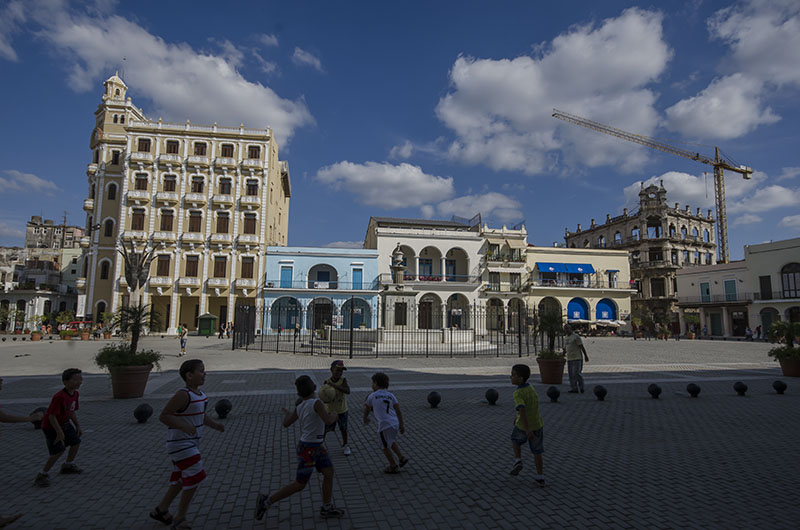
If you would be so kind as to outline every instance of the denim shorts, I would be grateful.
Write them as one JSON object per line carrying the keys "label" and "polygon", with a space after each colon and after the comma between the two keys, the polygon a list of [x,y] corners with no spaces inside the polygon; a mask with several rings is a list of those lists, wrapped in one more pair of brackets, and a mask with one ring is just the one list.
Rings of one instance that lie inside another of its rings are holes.
{"label": "denim shorts", "polygon": [[67,447],[64,446],[75,446],[80,444],[81,440],[71,422],[69,422],[61,426],[64,436],[64,442],[56,442],[57,432],[53,429],[42,429],[45,436],[48,449],[50,455],[55,455],[63,453]]}
{"label": "denim shorts", "polygon": [[297,451],[298,461],[297,459],[296,480],[298,483],[305,484],[309,481],[314,469],[321,471],[327,468],[333,467],[326,448],[322,443],[306,443],[302,441],[298,443]]}
{"label": "denim shorts", "polygon": [[339,428],[340,432],[347,432],[348,424],[348,412],[346,411],[342,413],[338,413],[336,422],[332,424],[326,426],[326,432],[331,432],[335,430],[337,423]]}
{"label": "denim shorts", "polygon": [[522,430],[515,426],[511,436],[511,440],[515,445],[522,446],[528,443],[533,454],[535,455],[543,453],[543,428],[533,431],[534,435],[533,440],[528,440],[525,431]]}

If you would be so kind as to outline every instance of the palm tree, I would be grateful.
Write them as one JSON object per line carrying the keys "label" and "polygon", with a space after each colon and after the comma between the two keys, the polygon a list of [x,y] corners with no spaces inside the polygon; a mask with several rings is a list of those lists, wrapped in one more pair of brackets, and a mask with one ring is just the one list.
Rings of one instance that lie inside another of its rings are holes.
{"label": "palm tree", "polygon": [[134,355],[138,347],[139,338],[144,328],[150,326],[157,326],[160,322],[160,315],[150,307],[140,303],[136,305],[123,306],[119,308],[113,322],[113,326],[118,326],[123,333],[130,333],[130,355]]}
{"label": "palm tree", "polygon": [[137,252],[133,242],[131,239],[129,252],[125,247],[123,242],[117,250],[123,258],[125,266],[124,274],[129,287],[132,291],[132,305],[140,305],[140,289],[143,288],[149,277],[151,263],[155,257],[154,252],[155,248],[151,248],[142,252]]}
{"label": "palm tree", "polygon": [[538,324],[539,332],[543,334],[547,337],[548,347],[549,351],[555,351],[555,347],[556,337],[562,332],[562,317],[560,313],[553,311],[544,311],[539,313],[539,320]]}
{"label": "palm tree", "polygon": [[777,342],[781,339],[783,339],[785,347],[792,348],[797,337],[800,336],[800,323],[782,320],[773,322],[768,332],[768,337],[771,343]]}

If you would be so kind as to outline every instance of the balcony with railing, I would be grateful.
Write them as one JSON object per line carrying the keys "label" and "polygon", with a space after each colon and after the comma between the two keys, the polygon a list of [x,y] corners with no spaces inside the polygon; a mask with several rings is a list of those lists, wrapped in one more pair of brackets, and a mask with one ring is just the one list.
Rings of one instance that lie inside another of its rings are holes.
{"label": "balcony with railing", "polygon": [[210,287],[228,287],[230,282],[228,278],[207,278],[207,285]]}
{"label": "balcony with railing", "polygon": [[148,152],[133,152],[130,156],[130,160],[133,164],[135,162],[144,163],[152,163],[154,159],[153,155]]}
{"label": "balcony with railing", "polygon": [[175,192],[167,192],[161,191],[156,193],[156,202],[168,204],[174,204],[179,202],[179,194]]}
{"label": "balcony with railing", "polygon": [[179,277],[179,287],[199,287],[201,284],[201,279],[198,277]]}
{"label": "balcony with railing", "polygon": [[239,201],[240,203],[240,208],[245,206],[249,209],[253,207],[259,207],[261,203],[261,200],[259,196],[251,196],[245,195],[240,197]]}
{"label": "balcony with railing", "polygon": [[800,300],[800,289],[787,289],[782,291],[766,292],[761,292],[753,293],[753,300],[758,301],[783,300]]}
{"label": "balcony with railing", "polygon": [[214,233],[216,234],[211,234],[210,239],[211,244],[219,244],[230,245],[232,241],[232,237],[230,234]]}
{"label": "balcony with railing", "polygon": [[214,166],[219,167],[236,168],[236,161],[234,158],[224,157],[219,157],[214,160]]}
{"label": "balcony with railing", "polygon": [[259,159],[244,159],[241,163],[242,168],[255,169],[263,169],[263,162]]}
{"label": "balcony with railing", "polygon": [[146,203],[150,201],[150,192],[146,190],[129,190],[127,193],[127,198],[129,203],[134,202],[137,204]]}
{"label": "balcony with railing", "polygon": [[486,259],[487,264],[493,264],[493,265],[506,263],[518,265],[524,265],[527,260],[525,253],[497,253],[487,252]]}
{"label": "balcony with railing", "polygon": [[237,244],[242,245],[254,245],[258,243],[259,239],[257,235],[251,234],[242,234],[237,237]]}
{"label": "balcony with railing", "polygon": [[181,165],[183,160],[182,156],[175,154],[160,154],[159,157],[159,164],[168,166],[175,165]]}
{"label": "balcony with railing", "polygon": [[[439,274],[423,274],[405,273],[402,281],[410,283],[425,283],[433,285],[438,284],[476,284],[481,282],[481,276],[467,275],[447,274],[443,275]],[[383,284],[392,283],[392,275],[384,273],[379,276],[379,281]]]}
{"label": "balcony with railing", "polygon": [[241,289],[251,289],[256,287],[256,279],[240,278],[235,279],[235,287]]}
{"label": "balcony with railing", "polygon": [[219,205],[232,205],[234,202],[234,196],[227,194],[215,194],[212,198],[212,203]]}
{"label": "balcony with railing", "polygon": [[206,204],[207,198],[204,193],[187,193],[184,198],[184,204],[190,204],[194,207],[201,204]]}
{"label": "balcony with railing", "polygon": [[201,166],[205,167],[209,166],[209,158],[206,156],[194,155],[190,155],[192,156],[187,157],[187,165],[192,166]]}
{"label": "balcony with railing", "polygon": [[171,276],[151,276],[149,280],[150,286],[157,286],[162,287],[167,286],[171,286],[173,282]]}
{"label": "balcony with railing", "polygon": [[174,232],[158,231],[153,234],[153,241],[175,242],[177,239],[177,234]]}
{"label": "balcony with railing", "polygon": [[582,289],[621,289],[626,290],[630,289],[629,285],[620,281],[609,281],[608,279],[596,278],[586,278],[582,280],[562,278],[555,279],[539,278],[530,278],[527,285],[532,288],[549,288]]}
{"label": "balcony with railing", "polygon": [[198,232],[183,232],[181,235],[182,242],[187,243],[203,243],[205,239],[204,233]]}
{"label": "balcony with railing", "polygon": [[266,279],[265,283],[265,289],[272,290],[330,290],[347,291],[378,290],[378,278],[371,281],[353,282],[331,281],[297,280]]}
{"label": "balcony with railing", "polygon": [[662,268],[675,269],[679,268],[679,265],[668,260],[662,260],[639,261],[630,263],[631,269],[645,269]]}
{"label": "balcony with railing", "polygon": [[696,305],[715,305],[736,303],[734,304],[748,303],[754,299],[754,293],[727,293],[725,294],[713,294],[697,296],[688,296],[690,297],[679,296],[678,299],[679,304]]}
{"label": "balcony with railing", "polygon": [[123,240],[139,240],[139,241],[148,239],[148,235],[145,231],[140,231],[128,230],[123,232],[121,236]]}

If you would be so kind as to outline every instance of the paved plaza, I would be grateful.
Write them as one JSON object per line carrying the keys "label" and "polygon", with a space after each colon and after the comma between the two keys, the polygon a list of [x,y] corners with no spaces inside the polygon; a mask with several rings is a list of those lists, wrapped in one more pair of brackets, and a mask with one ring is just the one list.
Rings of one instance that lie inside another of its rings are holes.
{"label": "paved plaza", "polygon": [[[508,475],[513,459],[509,440],[514,414],[509,370],[519,357],[345,359],[351,393],[350,443],[354,455],[345,458],[335,437],[327,442],[336,471],[334,503],[347,511],[344,519],[323,521],[319,516],[321,478],[315,474],[304,492],[273,506],[259,525],[253,519],[256,492],[276,489],[294,478],[297,427],[281,428],[282,409],[295,403],[294,378],[309,373],[319,384],[327,375],[330,357],[233,351],[228,341],[190,337],[188,356],[203,359],[209,372],[205,389],[212,405],[224,395],[234,403],[223,434],[208,430],[201,445],[209,478],[199,489],[188,516],[197,528],[797,528],[800,421],[800,380],[781,377],[778,365],[766,356],[770,344],[745,342],[675,341],[637,341],[615,338],[585,338],[591,362],[586,366],[587,394],[567,394],[566,375],[559,403],[549,403],[532,357],[521,358],[533,368],[531,380],[539,394],[545,426],[545,489],[534,487],[532,456],[524,453],[525,468],[518,477]],[[0,514],[26,513],[12,528],[166,528],[146,517],[166,489],[170,466],[164,451],[165,427],[157,421],[158,412],[180,384],[176,339],[146,338],[141,345],[167,353],[161,372],[152,373],[144,399],[112,400],[109,377],[94,366],[91,358],[102,342],[0,342],[0,376],[5,378],[0,403],[8,413],[23,414],[46,404],[60,386],[59,372],[70,366],[86,370],[78,414],[85,434],[77,462],[87,471],[79,477],[51,473],[52,487],[36,489],[32,481],[47,456],[44,437],[29,424],[3,424],[1,442],[3,451]],[[379,368],[388,373],[406,419],[406,433],[398,440],[411,462],[397,475],[386,475],[374,424],[361,425],[361,404],[369,391],[370,375]],[[137,424],[131,412],[142,401],[152,405],[156,414],[145,424]],[[431,410],[425,398],[432,389],[442,393],[442,405]],[[609,389],[605,402],[598,402],[589,390],[598,383]],[[647,384],[657,381],[664,390],[659,401],[649,398]],[[483,393],[490,387],[501,393],[497,407],[486,403]],[[785,396],[777,395],[770,386],[779,377],[790,385]],[[750,386],[746,397],[737,396],[731,386],[738,379]],[[702,387],[699,399],[690,398],[684,389],[689,381]]]}

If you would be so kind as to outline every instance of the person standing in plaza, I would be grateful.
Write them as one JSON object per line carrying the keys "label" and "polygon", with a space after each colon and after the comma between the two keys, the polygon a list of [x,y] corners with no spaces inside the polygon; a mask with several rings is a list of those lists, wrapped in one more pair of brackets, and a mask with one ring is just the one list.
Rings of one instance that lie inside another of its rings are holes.
{"label": "person standing in plaza", "polygon": [[186,350],[188,330],[186,324],[181,324],[178,329],[181,350],[178,357],[186,355]]}
{"label": "person standing in plaza", "polygon": [[327,411],[323,402],[316,397],[316,386],[310,376],[304,375],[296,379],[295,384],[300,399],[295,408],[291,410],[284,408],[283,426],[287,428],[299,420],[301,428],[301,436],[297,448],[297,468],[295,481],[284,486],[272,495],[259,493],[257,497],[255,520],[262,520],[269,507],[285,498],[304,490],[315,468],[323,475],[322,494],[323,503],[319,514],[324,518],[332,518],[344,516],[344,511],[337,508],[332,504],[334,469],[324,443],[325,427],[336,422],[337,415]]}
{"label": "person standing in plaza", "polygon": [[523,470],[523,463],[521,457],[521,448],[523,444],[528,444],[534,457],[536,471],[535,480],[538,487],[545,487],[545,482],[543,471],[543,422],[539,410],[539,404],[538,395],[533,387],[527,382],[530,376],[530,367],[524,364],[517,364],[512,367],[511,376],[511,383],[517,387],[513,394],[516,411],[516,417],[511,437],[515,460],[510,475],[517,476]]}
{"label": "person standing in plaza", "polygon": [[589,359],[581,338],[577,333],[575,333],[570,325],[567,324],[563,327],[566,334],[564,341],[564,347],[566,354],[570,384],[570,388],[569,393],[573,393],[584,392],[584,380],[582,375],[583,361],[589,362]]}
{"label": "person standing in plaza", "polygon": [[345,456],[351,456],[351,450],[348,445],[348,418],[347,395],[351,393],[347,380],[343,375],[343,371],[347,369],[342,360],[334,360],[331,365],[331,377],[325,380],[322,384],[332,387],[336,392],[334,399],[326,405],[328,412],[337,414],[337,422],[326,426],[326,432],[333,432],[338,424],[342,439],[343,452]]}
{"label": "person standing in plaza", "polygon": [[42,430],[44,434],[49,456],[42,469],[36,476],[35,485],[41,487],[46,487],[50,486],[49,471],[68,447],[70,448],[65,462],[60,469],[60,474],[80,474],[83,470],[74,463],[79,447],[83,433],[77,418],[76,412],[79,408],[79,389],[82,383],[82,371],[71,367],[62,373],[62,381],[65,387],[54,395],[47,410],[44,414],[42,421]]}
{"label": "person standing in plaza", "polygon": [[761,332],[762,328],[759,324],[756,328],[755,333],[756,331],[756,337],[757,339],[761,339]]}
{"label": "person standing in plaza", "polygon": [[[405,457],[396,441],[397,435],[405,432],[403,416],[397,398],[388,391],[389,378],[385,373],[377,372],[372,377],[372,386],[373,392],[367,397],[364,410],[363,421],[365,425],[369,423],[369,415],[371,411],[378,423],[378,432],[384,454],[389,464],[384,472],[390,474],[399,473],[399,468],[405,466],[409,459]],[[393,452],[398,456],[399,462],[394,460]]]}
{"label": "person standing in plaza", "polygon": [[751,341],[753,341],[753,334],[752,330],[748,325],[745,330],[746,340]]}
{"label": "person standing in plaza", "polygon": [[[18,416],[10,414],[0,410],[0,423],[17,423],[41,421],[43,417],[43,412],[38,412],[25,416]],[[0,528],[7,526],[14,522],[23,516],[21,512],[7,517],[0,515]],[[0,377],[0,392],[2,389],[3,379]]]}
{"label": "person standing in plaza", "polygon": [[[187,511],[200,483],[207,477],[198,445],[205,425],[220,432],[224,432],[224,425],[213,420],[206,412],[208,398],[199,388],[205,381],[205,370],[203,362],[197,359],[183,361],[179,370],[180,375],[186,386],[178,390],[165,406],[160,415],[159,420],[168,427],[166,449],[173,465],[172,471],[169,481],[170,485],[161,501],[148,516],[176,530],[182,530],[191,528],[186,519]],[[169,512],[169,507],[178,495],[181,495],[177,515],[173,518]]]}

